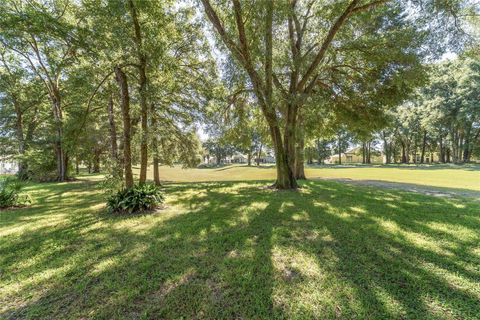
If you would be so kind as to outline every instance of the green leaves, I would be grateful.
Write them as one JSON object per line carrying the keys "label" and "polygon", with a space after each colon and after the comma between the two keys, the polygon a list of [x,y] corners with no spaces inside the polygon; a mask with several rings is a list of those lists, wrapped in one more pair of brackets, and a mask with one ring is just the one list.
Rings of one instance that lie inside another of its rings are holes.
{"label": "green leaves", "polygon": [[26,205],[30,203],[30,199],[28,195],[20,195],[23,188],[23,184],[15,178],[9,177],[0,178],[0,209],[8,208],[10,207]]}
{"label": "green leaves", "polygon": [[164,196],[163,196],[160,188],[152,184],[144,184],[140,185],[138,184],[131,188],[121,190],[107,199],[107,207],[110,212],[115,213],[137,213],[154,209],[164,202]]}

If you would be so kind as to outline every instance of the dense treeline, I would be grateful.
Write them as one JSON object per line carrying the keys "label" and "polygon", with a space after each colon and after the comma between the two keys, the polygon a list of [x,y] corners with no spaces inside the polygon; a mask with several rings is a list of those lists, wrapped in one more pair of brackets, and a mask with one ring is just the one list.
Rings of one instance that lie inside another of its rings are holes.
{"label": "dense treeline", "polygon": [[191,6],[175,6],[174,2],[114,1],[92,1],[66,1],[29,2],[23,1],[2,2],[0,9],[1,98],[3,153],[16,154],[20,164],[20,176],[47,180],[66,180],[80,164],[86,164],[91,172],[99,172],[101,161],[109,166],[113,174],[124,177],[126,187],[133,185],[132,163],[140,163],[140,183],[145,182],[148,160],[155,162],[155,180],[159,182],[158,165],[178,161],[186,165],[197,165],[200,145],[196,136],[194,123],[209,99],[215,73],[207,42],[201,31],[201,24],[195,17],[195,8]]}
{"label": "dense treeline", "polygon": [[[475,22],[478,11],[474,1],[444,1],[428,0],[396,1],[355,0],[329,1],[316,0],[294,1],[209,1],[68,0],[32,1],[11,0],[0,3],[0,134],[2,154],[14,155],[20,162],[20,177],[64,181],[85,165],[94,173],[103,166],[127,187],[134,185],[133,165],[139,164],[139,184],[146,182],[148,165],[152,163],[155,183],[160,184],[159,165],[178,163],[192,167],[201,161],[203,152],[196,132],[201,124],[215,142],[204,146],[219,157],[229,151],[230,145],[248,155],[249,163],[268,148],[276,154],[277,188],[296,188],[296,179],[305,178],[304,163],[323,159],[332,152],[342,154],[352,140],[362,146],[364,162],[368,163],[376,145],[383,145],[388,162],[417,162],[425,162],[426,153],[436,154],[439,162],[468,162],[478,151],[479,130],[478,99],[478,55],[470,48],[476,35]],[[460,59],[440,64],[431,63],[447,50],[460,52]]]}

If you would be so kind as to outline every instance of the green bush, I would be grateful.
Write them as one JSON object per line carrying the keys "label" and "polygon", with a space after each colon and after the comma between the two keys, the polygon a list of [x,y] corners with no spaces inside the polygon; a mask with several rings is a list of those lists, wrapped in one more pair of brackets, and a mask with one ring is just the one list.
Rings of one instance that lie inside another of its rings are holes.
{"label": "green bush", "polygon": [[152,184],[144,184],[142,185],[135,185],[131,188],[127,189],[123,189],[112,195],[107,200],[107,207],[111,213],[135,213],[154,209],[164,202],[164,198],[159,187]]}
{"label": "green bush", "polygon": [[20,193],[24,185],[17,180],[13,178],[8,177],[6,178],[0,178],[0,208],[6,208],[25,205],[31,202],[28,196],[21,196]]}

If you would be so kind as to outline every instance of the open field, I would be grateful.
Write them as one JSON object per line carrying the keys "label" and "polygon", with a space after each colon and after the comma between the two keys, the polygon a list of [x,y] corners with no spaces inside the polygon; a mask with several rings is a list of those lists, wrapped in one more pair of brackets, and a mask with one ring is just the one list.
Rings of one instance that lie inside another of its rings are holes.
{"label": "open field", "polygon": [[[480,191],[480,165],[458,166],[441,165],[435,166],[395,166],[311,166],[306,168],[306,174],[308,179],[342,179],[387,181],[442,188],[461,189],[472,191]],[[172,167],[160,167],[160,173],[161,179],[166,181],[185,182],[218,181],[268,180],[273,180],[275,176],[275,166],[263,166],[259,167],[243,165],[230,165],[216,168],[184,169],[178,166]],[[148,174],[152,179],[152,170]]]}
{"label": "open field", "polygon": [[[347,185],[330,181],[307,181],[299,192],[277,192],[263,188],[266,182],[219,182],[172,184],[166,186],[167,208],[154,213],[134,216],[115,216],[105,213],[103,198],[97,183],[89,179],[70,183],[30,184],[27,189],[35,201],[31,207],[0,212],[0,319],[129,319],[168,318],[227,319],[238,318],[409,319],[479,319],[480,308],[480,203],[466,199],[444,199],[393,190]],[[444,170],[391,169],[398,172],[443,173],[433,182],[442,185]],[[339,173],[353,169],[316,169],[320,172]],[[479,171],[452,171],[475,178]],[[241,168],[227,167],[224,179],[236,177],[226,173]],[[252,172],[267,172],[272,169],[252,169]],[[216,169],[201,169],[214,175]],[[475,188],[477,181],[466,181]]]}

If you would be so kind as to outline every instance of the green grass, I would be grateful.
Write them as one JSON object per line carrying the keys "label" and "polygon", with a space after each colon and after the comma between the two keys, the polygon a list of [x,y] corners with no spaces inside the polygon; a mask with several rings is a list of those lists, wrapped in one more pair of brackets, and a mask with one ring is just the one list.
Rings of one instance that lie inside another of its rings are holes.
{"label": "green grass", "polygon": [[29,185],[28,190],[34,199],[32,207],[0,212],[0,318],[15,319],[149,319],[218,319],[247,318],[334,319],[480,319],[480,203],[472,200],[438,198],[398,191],[352,186],[329,181],[307,181],[299,192],[277,192],[263,188],[267,182],[216,182],[167,185],[166,190],[168,208],[153,214],[119,217],[106,214],[101,193],[95,181]]}
{"label": "green grass", "polygon": [[[306,174],[308,178],[313,179],[319,178],[338,179],[348,178],[355,180],[375,180],[396,182],[401,183],[416,184],[426,186],[458,189],[480,191],[480,165],[452,166],[448,165],[422,166],[415,166],[411,165],[399,166],[391,165],[393,166],[354,166],[350,167],[338,166],[311,166],[306,168]],[[161,179],[168,181],[184,182],[203,181],[233,181],[256,180],[266,180],[275,178],[275,168],[271,166],[263,166],[259,168],[254,166],[250,167],[243,165],[232,165],[224,167],[197,169],[183,169],[179,166],[171,167],[161,167],[160,171]],[[150,178],[152,177],[150,169],[149,174]]]}

